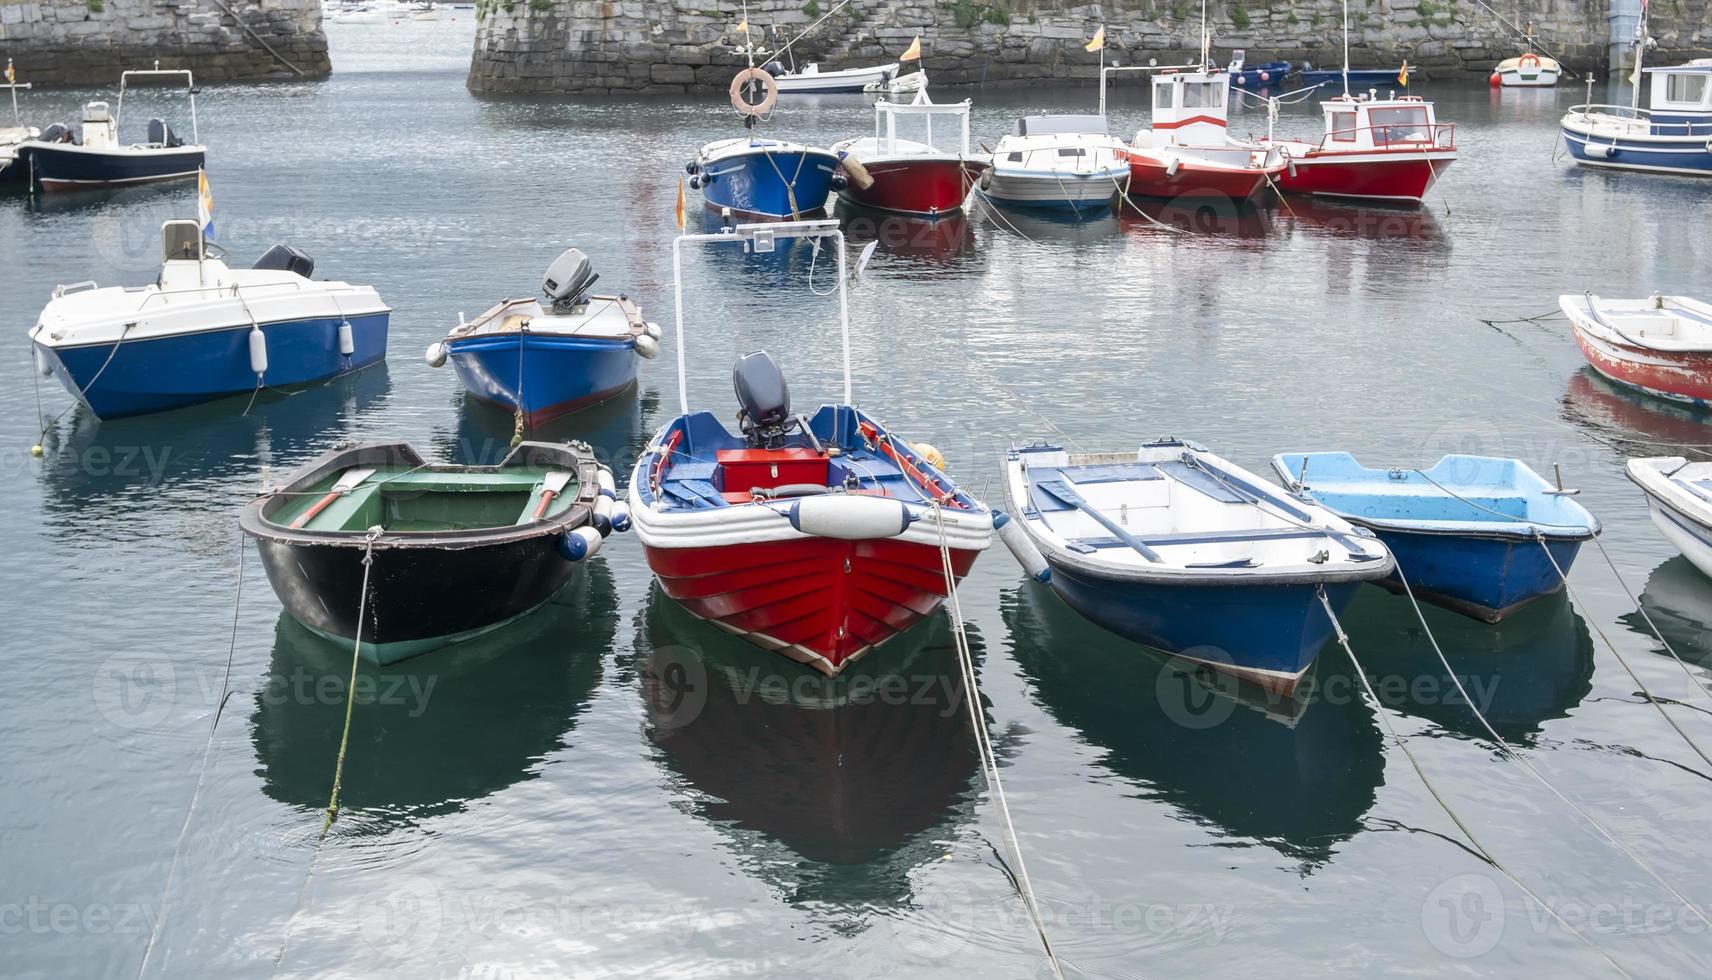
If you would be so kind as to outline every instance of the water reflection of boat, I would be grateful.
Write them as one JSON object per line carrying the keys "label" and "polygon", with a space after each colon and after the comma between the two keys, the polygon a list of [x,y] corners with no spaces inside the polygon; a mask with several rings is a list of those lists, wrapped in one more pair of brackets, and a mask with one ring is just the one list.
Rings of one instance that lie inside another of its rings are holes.
{"label": "water reflection of boat", "polygon": [[[1423,605],[1427,623],[1461,685],[1502,737],[1513,743],[1530,744],[1550,720],[1566,717],[1590,693],[1595,654],[1588,626],[1563,593],[1541,599],[1494,626]],[[1406,598],[1369,589],[1343,618],[1358,647],[1373,650],[1362,662],[1371,673],[1376,695],[1391,709],[1428,720],[1449,731],[1480,740],[1489,737],[1458,692]]]}
{"label": "water reflection of boat", "polygon": [[[949,627],[938,615],[897,639],[887,657],[861,661],[836,678],[803,671],[781,658],[758,659],[748,644],[695,619],[655,587],[646,602],[635,645],[650,737],[664,765],[681,778],[695,812],[727,833],[748,869],[795,903],[907,903],[910,870],[942,857],[946,823],[970,819],[977,758]],[[979,657],[980,636],[970,632],[971,644]]]}
{"label": "water reflection of boat", "polygon": [[1074,245],[1087,245],[1108,239],[1121,226],[1116,210],[1106,208],[1096,213],[1084,211],[1080,215],[1067,211],[1061,213],[1042,209],[1023,209],[1001,208],[977,188],[970,215],[990,223],[1001,234],[1019,233],[1037,242],[1064,242]]}
{"label": "water reflection of boat", "polygon": [[1712,583],[1687,559],[1679,555],[1666,560],[1651,573],[1640,596],[1640,609],[1618,617],[1628,628],[1651,641],[1661,656],[1669,656],[1657,643],[1653,630],[1646,621],[1647,616],[1682,660],[1699,669],[1702,686],[1712,685]]}
{"label": "water reflection of boat", "polygon": [[1691,457],[1704,456],[1704,452],[1692,451],[1712,448],[1712,413],[1701,407],[1652,397],[1632,388],[1605,379],[1590,367],[1584,367],[1572,375],[1564,397],[1562,415],[1565,420],[1615,441],[1625,454],[1639,456],[1660,455],[1662,450],[1681,450]]}
{"label": "water reflection of boat", "polygon": [[1212,834],[1274,849],[1310,869],[1330,861],[1339,843],[1359,833],[1383,777],[1384,764],[1379,730],[1347,667],[1335,659],[1319,664],[1299,688],[1296,701],[1279,697],[1271,705],[1218,674],[1200,674],[1111,636],[1065,607],[1047,587],[1029,582],[1001,593],[1001,609],[1020,665],[1033,682],[1039,699],[1055,718],[1107,752],[1102,764],[1117,774],[1150,788],[1154,797],[1177,808],[1185,820],[1207,827]]}
{"label": "water reflection of boat", "polygon": [[[342,805],[387,822],[407,822],[456,811],[538,774],[544,758],[563,747],[601,677],[603,657],[612,644],[617,624],[615,587],[603,559],[592,561],[544,608],[510,628],[385,669],[360,665],[341,795]],[[323,640],[282,613],[269,668],[254,699],[252,738],[265,793],[275,800],[306,809],[325,807],[342,731],[351,651]]]}
{"label": "water reflection of boat", "polygon": [[[258,487],[262,465],[285,467],[308,458],[359,431],[369,417],[385,409],[392,385],[384,361],[368,368],[288,395],[263,392],[247,416],[229,402],[203,404],[160,415],[101,421],[80,406],[72,408],[66,420],[47,429],[41,471],[50,524],[64,517],[70,527],[82,528],[101,517],[158,510],[177,501],[209,497],[208,488],[224,488],[252,477]],[[206,505],[223,511],[231,502],[229,496]],[[170,473],[173,493],[161,493]]]}
{"label": "water reflection of boat", "polygon": [[[526,439],[557,444],[572,439],[590,443],[597,459],[617,473],[627,472],[639,456],[658,418],[659,396],[654,390],[633,390],[599,405],[526,429]],[[473,465],[496,465],[509,451],[515,432],[514,414],[483,403],[460,391],[456,396],[455,427],[450,431],[442,429],[435,432],[431,445],[439,457]]]}
{"label": "water reflection of boat", "polygon": [[1298,227],[1319,233],[1366,240],[1412,240],[1436,247],[1449,245],[1444,230],[1430,209],[1413,205],[1397,206],[1375,203],[1356,206],[1309,196],[1292,196],[1286,205],[1274,203],[1269,210],[1270,220],[1283,226],[1286,233],[1293,233]]}
{"label": "water reflection of boat", "polygon": [[1186,233],[1247,240],[1265,239],[1271,224],[1270,212],[1248,201],[1204,197],[1167,200],[1151,198],[1133,198],[1126,202],[1120,213],[1120,221],[1126,231],[1157,231],[1160,224]]}
{"label": "water reflection of boat", "polygon": [[932,219],[908,216],[864,207],[840,200],[835,212],[852,247],[859,250],[871,241],[878,243],[877,250],[889,255],[917,260],[921,264],[952,264],[975,251],[974,235],[966,215],[961,212],[948,214]]}

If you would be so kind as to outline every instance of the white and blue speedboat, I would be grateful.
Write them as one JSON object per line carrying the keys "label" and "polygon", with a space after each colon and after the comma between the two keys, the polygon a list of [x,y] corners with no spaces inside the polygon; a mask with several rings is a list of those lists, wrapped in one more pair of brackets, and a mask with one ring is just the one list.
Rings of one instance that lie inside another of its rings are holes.
{"label": "white and blue speedboat", "polygon": [[1639,109],[1639,85],[1632,106],[1580,105],[1572,107],[1561,121],[1561,132],[1569,152],[1578,164],[1597,167],[1712,177],[1712,59],[1698,59],[1679,66],[1642,69],[1651,79],[1650,109]]}
{"label": "white and blue speedboat", "polygon": [[140,287],[98,287],[94,281],[58,286],[30,335],[39,371],[55,376],[97,417],[107,419],[172,409],[231,395],[325,380],[384,359],[390,310],[371,286],[312,279],[314,260],[292,247],[276,244],[249,269],[229,268],[219,247],[204,240],[198,222],[180,219],[163,224],[163,263],[156,281]]}
{"label": "white and blue speedboat", "polygon": [[981,175],[978,186],[984,198],[1008,207],[1061,211],[1074,216],[1095,216],[1111,206],[1124,192],[1131,171],[1123,141],[1109,134],[1104,115],[1027,116],[1018,121],[1018,133],[1001,138],[995,149],[991,167]]}
{"label": "white and blue speedboat", "polygon": [[1706,575],[1712,576],[1712,462],[1691,462],[1683,457],[1655,457],[1629,460],[1626,467],[1627,476],[1642,489],[1647,498],[1650,515],[1655,525],[1679,552]]}
{"label": "white and blue speedboat", "polygon": [[[1279,453],[1272,464],[1287,486],[1347,520],[1376,534],[1391,551],[1410,590],[1419,598],[1493,624],[1526,605],[1564,587],[1558,568],[1567,574],[1582,544],[1600,532],[1599,521],[1583,507],[1518,459],[1448,454],[1429,469],[1366,468],[1347,452]],[[1400,592],[1404,583],[1395,575],[1379,584]]]}
{"label": "white and blue speedboat", "polygon": [[614,398],[635,386],[640,361],[658,354],[660,327],[645,320],[638,306],[625,295],[594,295],[591,288],[599,277],[579,248],[562,252],[542,278],[547,305],[535,299],[506,299],[472,321],[461,322],[442,340],[429,346],[426,361],[435,368],[450,360],[462,384],[474,399],[511,411],[521,411],[531,427]]}
{"label": "white and blue speedboat", "polygon": [[1334,611],[1344,608],[1362,582],[1384,579],[1395,569],[1393,557],[1378,538],[1313,503],[1291,495],[1190,442],[1168,439],[1142,445],[1135,453],[1073,453],[1045,444],[1010,451],[1003,466],[1010,519],[999,526],[1000,536],[1032,576],[1048,583],[1074,610],[1121,636],[1289,695],[1334,630],[1321,593]]}
{"label": "white and blue speedboat", "polygon": [[830,150],[751,136],[706,143],[687,166],[691,188],[701,190],[708,208],[741,216],[782,219],[822,216],[832,192],[843,189],[847,180],[840,167],[840,158]]}

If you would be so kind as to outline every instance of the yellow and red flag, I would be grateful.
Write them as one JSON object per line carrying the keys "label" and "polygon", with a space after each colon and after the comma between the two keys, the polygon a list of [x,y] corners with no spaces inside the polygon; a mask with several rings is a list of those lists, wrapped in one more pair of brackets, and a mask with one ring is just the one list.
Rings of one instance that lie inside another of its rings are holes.
{"label": "yellow and red flag", "polygon": [[8,61],[5,72],[6,81],[10,84],[15,83],[16,74],[12,60],[8,58]]}
{"label": "yellow and red flag", "polygon": [[215,227],[213,215],[214,200],[205,170],[198,169],[198,217],[204,240],[212,240],[215,236]]}
{"label": "yellow and red flag", "polygon": [[1409,67],[1405,59],[1402,63],[1398,76],[1398,80],[1399,84],[1405,87],[1408,85]]}
{"label": "yellow and red flag", "polygon": [[920,59],[922,54],[921,39],[918,34],[904,53],[899,56],[899,62],[915,61]]}
{"label": "yellow and red flag", "polygon": [[675,209],[676,224],[680,231],[684,230],[686,226],[686,203],[684,189],[683,178],[679,176]]}
{"label": "yellow and red flag", "polygon": [[1094,36],[1085,46],[1085,50],[1091,53],[1103,50],[1105,43],[1105,29],[1103,23],[1098,29]]}

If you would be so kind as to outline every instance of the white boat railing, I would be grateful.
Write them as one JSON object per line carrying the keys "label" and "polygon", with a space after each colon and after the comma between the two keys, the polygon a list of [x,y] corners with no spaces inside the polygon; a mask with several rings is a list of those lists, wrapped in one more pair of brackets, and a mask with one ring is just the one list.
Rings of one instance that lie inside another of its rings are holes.
{"label": "white boat railing", "polygon": [[1371,146],[1384,148],[1395,147],[1414,147],[1424,149],[1455,149],[1454,124],[1430,124],[1406,123],[1402,124],[1349,128],[1328,132],[1322,139],[1319,146],[1321,150],[1349,149],[1360,145],[1359,134],[1370,133]]}
{"label": "white boat railing", "polygon": [[[1647,135],[1657,137],[1703,137],[1712,136],[1712,114],[1707,114],[1704,119],[1681,122],[1660,122],[1653,118],[1655,110],[1623,105],[1601,104],[1583,104],[1570,106],[1565,118],[1576,117],[1587,122],[1596,122],[1598,117],[1607,117],[1621,122],[1646,124],[1649,128]],[[1691,112],[1675,112],[1674,115],[1691,115]]]}
{"label": "white boat railing", "polygon": [[200,145],[198,129],[194,79],[191,70],[167,70],[159,69],[157,60],[155,69],[147,70],[132,70],[122,72],[119,96],[113,119],[115,132],[122,121],[124,100],[128,81],[133,78],[145,78],[182,77],[185,81],[187,93],[189,97],[192,123],[192,143]]}

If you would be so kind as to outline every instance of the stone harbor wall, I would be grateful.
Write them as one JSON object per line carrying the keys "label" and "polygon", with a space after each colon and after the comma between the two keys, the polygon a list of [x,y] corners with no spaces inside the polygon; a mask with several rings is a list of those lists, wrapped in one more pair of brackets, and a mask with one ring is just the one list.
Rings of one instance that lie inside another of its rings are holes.
{"label": "stone harbor wall", "polygon": [[153,68],[190,68],[199,82],[299,77],[268,52],[268,47],[302,71],[304,77],[324,77],[331,71],[319,0],[0,0],[0,63],[9,57],[15,62],[19,81],[41,86],[115,86],[123,70]]}
{"label": "stone harbor wall", "polygon": [[[972,84],[1097,78],[1098,57],[1082,47],[1102,23],[1107,27],[1107,62],[1180,64],[1200,49],[1201,11],[1199,0],[1123,0],[1094,4],[1060,0],[853,0],[792,48],[798,60],[820,59],[829,69],[893,60],[918,33],[923,39],[926,70],[937,84]],[[468,84],[476,92],[672,93],[727,86],[743,59],[738,47],[742,4],[726,0],[482,0]],[[1522,50],[1515,32],[1474,0],[1350,0],[1351,61],[1355,66],[1390,67],[1406,59],[1427,77],[1484,76],[1501,60]],[[1341,0],[1207,0],[1215,60],[1224,61],[1232,48],[1247,48],[1249,64],[1279,58],[1333,68],[1342,61]],[[1604,73],[1610,0],[1487,0],[1515,24],[1532,24],[1541,45],[1574,67]],[[1704,0],[1653,0],[1651,32],[1660,44],[1653,63],[1712,53],[1712,4]],[[760,46],[774,49],[836,5],[836,0],[749,0],[748,18]]]}

